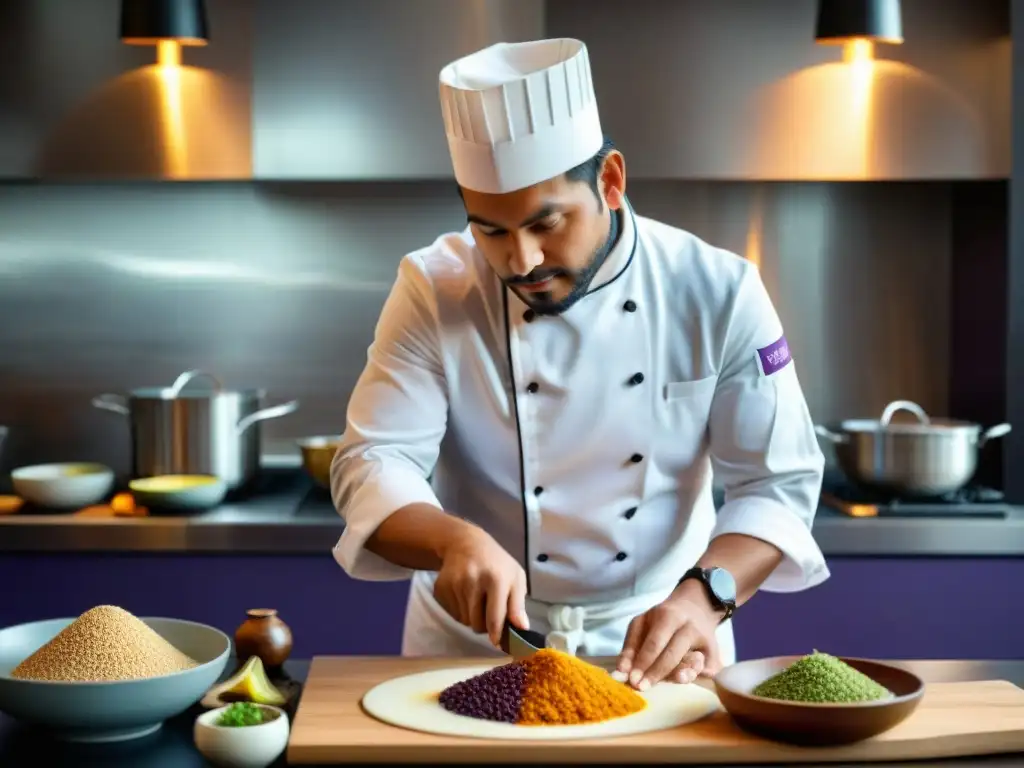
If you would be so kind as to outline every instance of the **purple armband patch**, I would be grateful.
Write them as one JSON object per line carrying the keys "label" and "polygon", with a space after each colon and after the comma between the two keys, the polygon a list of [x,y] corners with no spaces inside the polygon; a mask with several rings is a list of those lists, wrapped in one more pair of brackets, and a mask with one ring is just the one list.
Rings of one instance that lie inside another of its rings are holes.
{"label": "purple armband patch", "polygon": [[776,342],[757,350],[757,357],[762,375],[769,376],[779,371],[793,360],[786,340],[783,335]]}

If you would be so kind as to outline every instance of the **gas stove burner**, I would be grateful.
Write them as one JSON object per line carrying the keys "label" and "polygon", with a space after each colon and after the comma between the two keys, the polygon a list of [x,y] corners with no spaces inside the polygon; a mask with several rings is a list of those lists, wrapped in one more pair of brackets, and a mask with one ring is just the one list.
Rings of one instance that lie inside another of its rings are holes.
{"label": "gas stove burner", "polygon": [[1004,493],[996,489],[969,485],[951,493],[928,497],[888,494],[863,488],[842,479],[826,478],[822,490],[821,498],[822,504],[834,510],[853,517],[1006,517],[1010,508],[1004,503]]}

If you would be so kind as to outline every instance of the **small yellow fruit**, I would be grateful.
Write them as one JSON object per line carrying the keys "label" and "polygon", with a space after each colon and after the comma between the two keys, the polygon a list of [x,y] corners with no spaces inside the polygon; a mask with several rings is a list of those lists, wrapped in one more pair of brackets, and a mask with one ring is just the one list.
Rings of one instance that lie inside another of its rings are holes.
{"label": "small yellow fruit", "polygon": [[286,705],[287,699],[273,684],[267,676],[261,659],[257,656],[252,656],[236,674],[223,683],[212,688],[206,696],[211,700],[217,699],[225,694],[241,697],[254,703],[278,706]]}

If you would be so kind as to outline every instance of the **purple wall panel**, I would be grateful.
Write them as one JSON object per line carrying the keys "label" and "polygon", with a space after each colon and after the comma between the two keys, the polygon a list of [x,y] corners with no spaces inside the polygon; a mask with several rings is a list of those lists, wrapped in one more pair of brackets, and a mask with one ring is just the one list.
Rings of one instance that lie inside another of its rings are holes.
{"label": "purple wall panel", "polygon": [[[296,658],[322,654],[398,654],[407,583],[359,583],[348,578],[329,556],[259,556],[66,553],[38,555],[0,555],[0,626],[59,616],[72,616],[100,603],[115,603],[138,615],[165,615],[205,622],[232,634],[249,607],[275,607],[294,630]],[[832,559],[833,578],[815,590],[791,595],[759,594],[735,619],[740,658],[807,652],[814,648],[838,654],[894,658],[1024,658],[1024,617],[1021,612],[1024,559],[914,559]]]}

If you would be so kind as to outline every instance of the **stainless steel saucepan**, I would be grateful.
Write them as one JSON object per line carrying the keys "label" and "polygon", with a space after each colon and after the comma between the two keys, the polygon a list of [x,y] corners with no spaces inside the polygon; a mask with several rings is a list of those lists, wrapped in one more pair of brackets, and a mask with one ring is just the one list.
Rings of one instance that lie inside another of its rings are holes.
{"label": "stainless steel saucepan", "polygon": [[[910,496],[938,496],[957,491],[969,482],[976,471],[979,451],[987,441],[1004,436],[1011,431],[1011,424],[1003,423],[983,430],[982,426],[973,422],[930,418],[918,404],[899,399],[887,405],[879,420],[845,420],[836,425],[815,426],[817,434],[833,443],[837,463],[850,481],[869,489]],[[893,416],[900,411],[906,411],[916,416],[916,423],[892,423]]]}
{"label": "stainless steel saucepan", "polygon": [[[265,408],[261,407],[265,391],[254,389],[235,391],[226,390],[215,376],[198,370],[181,373],[171,387],[136,389],[126,395],[103,394],[91,400],[94,407],[128,416],[132,443],[132,473],[134,477],[174,474],[208,474],[218,476],[233,490],[245,485],[257,476],[260,466],[260,422],[292,413],[299,407],[297,400]],[[185,387],[198,379],[209,379],[209,385],[203,388]]]}

